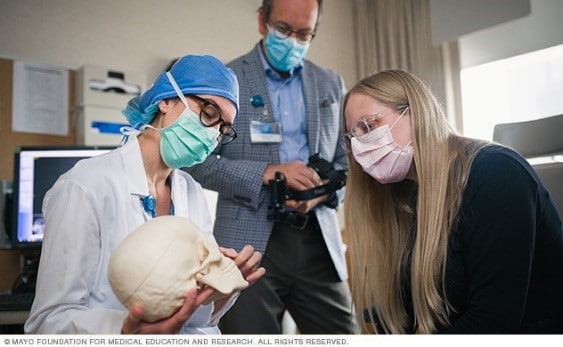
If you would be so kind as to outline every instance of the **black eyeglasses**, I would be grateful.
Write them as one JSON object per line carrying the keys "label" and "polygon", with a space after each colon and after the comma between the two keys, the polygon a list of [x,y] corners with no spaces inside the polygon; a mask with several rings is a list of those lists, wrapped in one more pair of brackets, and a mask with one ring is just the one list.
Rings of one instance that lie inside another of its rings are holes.
{"label": "black eyeglasses", "polygon": [[201,110],[199,114],[200,121],[203,126],[208,127],[212,127],[220,123],[219,132],[220,134],[218,140],[219,144],[227,144],[233,141],[237,137],[237,133],[230,122],[226,122],[222,117],[222,113],[220,107],[213,101],[209,99],[205,99],[200,97],[196,95],[187,95],[187,97],[192,99],[198,102],[202,105]]}
{"label": "black eyeglasses", "polygon": [[284,23],[271,23],[271,27],[269,26],[267,27],[273,29],[273,35],[281,39],[286,39],[290,37],[294,32],[297,40],[302,43],[307,43],[313,40],[317,32],[311,31],[306,29],[294,30],[288,25]]}

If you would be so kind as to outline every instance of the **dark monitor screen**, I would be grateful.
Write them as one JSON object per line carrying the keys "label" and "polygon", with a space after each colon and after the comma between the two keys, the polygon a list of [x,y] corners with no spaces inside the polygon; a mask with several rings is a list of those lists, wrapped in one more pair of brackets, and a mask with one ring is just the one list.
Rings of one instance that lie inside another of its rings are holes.
{"label": "dark monitor screen", "polygon": [[99,155],[107,152],[114,147],[74,147],[19,147],[14,154],[13,211],[13,216],[11,228],[11,239],[13,247],[39,247],[43,239],[44,229],[44,217],[42,213],[42,205],[45,194],[53,185],[60,175],[72,168],[79,160]]}

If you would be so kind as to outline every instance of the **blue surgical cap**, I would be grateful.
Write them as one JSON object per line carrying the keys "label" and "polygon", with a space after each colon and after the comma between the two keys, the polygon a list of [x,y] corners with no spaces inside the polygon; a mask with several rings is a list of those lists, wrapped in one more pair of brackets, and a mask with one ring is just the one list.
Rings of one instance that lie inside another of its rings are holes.
{"label": "blue surgical cap", "polygon": [[[217,58],[207,55],[187,55],[177,60],[169,70],[183,94],[203,94],[223,97],[231,101],[235,106],[238,114],[239,104],[239,87],[236,75]],[[157,114],[159,101],[178,96],[163,71],[157,78],[151,87],[142,94],[130,100],[122,112],[132,126],[138,129],[145,124],[149,124]]]}

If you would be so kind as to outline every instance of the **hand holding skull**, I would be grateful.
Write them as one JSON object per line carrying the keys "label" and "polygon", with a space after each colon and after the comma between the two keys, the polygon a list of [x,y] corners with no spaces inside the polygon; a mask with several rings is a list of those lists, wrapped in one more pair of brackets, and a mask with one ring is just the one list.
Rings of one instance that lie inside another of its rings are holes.
{"label": "hand holding skull", "polygon": [[[201,284],[214,289],[212,299],[230,295],[235,292],[246,288],[249,284],[243,277],[235,261],[223,255],[214,240],[205,234],[187,218],[176,216],[162,216],[153,219],[142,225],[126,237],[115,250],[110,260],[108,270],[108,279],[113,290],[119,300],[129,309],[135,304],[141,304],[143,313],[143,321],[152,322],[169,317],[183,305],[190,288],[199,288]],[[202,304],[210,303],[209,299]]]}

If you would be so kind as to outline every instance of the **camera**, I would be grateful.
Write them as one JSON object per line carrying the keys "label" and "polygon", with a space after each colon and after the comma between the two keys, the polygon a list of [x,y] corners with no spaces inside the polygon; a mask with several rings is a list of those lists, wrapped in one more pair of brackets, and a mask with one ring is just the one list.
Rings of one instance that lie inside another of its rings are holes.
{"label": "camera", "polygon": [[285,176],[280,172],[276,172],[274,180],[269,180],[270,194],[270,202],[268,215],[268,219],[294,227],[302,230],[307,224],[309,216],[287,209],[284,204],[286,200],[296,200],[300,201],[312,199],[322,195],[333,193],[345,185],[347,173],[345,170],[335,170],[331,163],[324,159],[318,154],[315,154],[310,157],[308,166],[315,170],[321,179],[329,181],[326,184],[306,190],[299,191],[293,190],[288,188]]}

